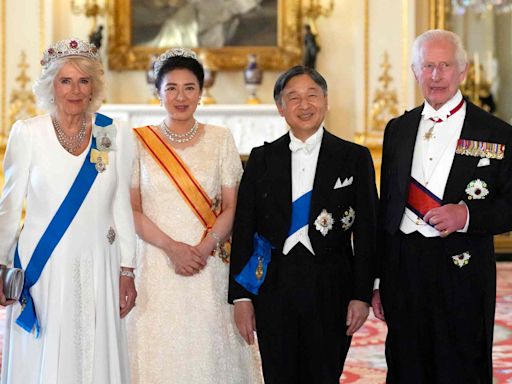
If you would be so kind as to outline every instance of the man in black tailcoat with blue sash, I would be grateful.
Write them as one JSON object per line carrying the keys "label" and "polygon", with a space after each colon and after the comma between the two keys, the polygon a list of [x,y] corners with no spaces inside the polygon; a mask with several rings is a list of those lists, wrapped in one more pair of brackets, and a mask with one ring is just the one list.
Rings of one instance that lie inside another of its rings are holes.
{"label": "man in black tailcoat with blue sash", "polygon": [[274,97],[278,109],[290,127],[290,132],[275,141],[254,149],[249,158],[240,186],[233,233],[230,274],[229,299],[235,306],[235,319],[240,333],[248,343],[252,343],[257,332],[266,384],[288,384],[304,383],[331,384],[338,383],[352,336],[366,320],[372,285],[372,269],[375,247],[377,197],[372,160],[367,149],[334,136],[322,127],[327,109],[327,83],[315,69],[297,66],[282,74],[275,84]]}

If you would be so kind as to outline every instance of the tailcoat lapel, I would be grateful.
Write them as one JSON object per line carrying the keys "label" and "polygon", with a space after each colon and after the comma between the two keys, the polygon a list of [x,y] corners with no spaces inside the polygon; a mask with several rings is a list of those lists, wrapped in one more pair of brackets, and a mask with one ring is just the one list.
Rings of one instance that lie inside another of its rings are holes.
{"label": "tailcoat lapel", "polygon": [[274,145],[269,145],[266,157],[266,168],[268,171],[268,178],[264,181],[268,183],[268,193],[272,203],[271,205],[273,212],[268,213],[277,220],[276,226],[281,232],[281,228],[284,228],[284,235],[279,234],[279,238],[285,239],[290,226],[292,197],[291,164],[291,152],[289,148],[290,139],[288,133],[279,139]]}
{"label": "tailcoat lapel", "polygon": [[421,117],[422,106],[421,106],[404,115],[401,125],[402,125],[398,131],[399,136],[394,143],[397,147],[393,151],[396,156],[396,161],[393,162],[397,166],[398,184],[398,189],[401,196],[406,196],[407,190],[410,180],[415,143]]}
{"label": "tailcoat lapel", "polygon": [[[465,192],[466,187],[471,178],[472,173],[468,173],[469,170],[475,170],[480,159],[479,157],[460,155],[455,155],[444,192],[443,203],[454,203],[461,200]],[[466,113],[460,138],[463,139],[483,141],[487,141],[490,131],[484,122],[478,121],[474,113],[476,107],[471,103],[466,101],[467,105]]]}

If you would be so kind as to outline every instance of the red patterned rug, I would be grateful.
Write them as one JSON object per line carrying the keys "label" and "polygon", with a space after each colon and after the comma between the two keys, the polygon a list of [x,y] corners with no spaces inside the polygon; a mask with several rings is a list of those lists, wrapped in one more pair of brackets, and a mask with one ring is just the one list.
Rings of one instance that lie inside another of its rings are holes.
{"label": "red patterned rug", "polygon": [[[385,384],[386,365],[384,355],[384,344],[386,332],[386,325],[372,316],[353,339],[352,346],[349,352],[340,384]],[[494,384],[512,384],[512,262],[500,262],[498,266],[498,287],[495,330],[493,355],[494,359]],[[0,346],[3,339],[5,316],[4,308],[0,308]]]}
{"label": "red patterned rug", "polygon": [[[384,344],[386,333],[386,325],[371,315],[369,319],[353,339],[352,345],[347,358],[344,371],[340,380],[340,384],[385,384],[386,364],[384,356]],[[497,270],[498,275],[497,286],[497,302],[494,341],[493,353],[494,365],[494,384],[512,384],[512,262],[499,262]]]}

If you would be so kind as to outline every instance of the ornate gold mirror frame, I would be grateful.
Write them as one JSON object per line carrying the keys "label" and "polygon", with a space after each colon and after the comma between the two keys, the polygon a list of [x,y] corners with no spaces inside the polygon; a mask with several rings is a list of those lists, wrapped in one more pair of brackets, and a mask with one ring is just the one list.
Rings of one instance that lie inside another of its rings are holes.
{"label": "ornate gold mirror frame", "polygon": [[[230,70],[243,68],[247,62],[247,55],[252,53],[257,55],[259,64],[262,69],[275,70],[285,69],[301,61],[302,47],[302,25],[301,1],[289,0],[275,0],[277,4],[277,46],[228,46],[220,48],[194,48],[199,54],[203,53],[207,54],[209,67],[213,69]],[[163,52],[167,48],[159,48],[143,45],[132,45],[132,0],[111,0],[111,6],[109,14],[109,47],[108,54],[109,68],[115,70],[144,70],[148,69],[151,57]]]}
{"label": "ornate gold mirror frame", "polygon": [[430,11],[429,20],[429,25],[430,29],[444,29],[446,25],[446,5],[448,0],[429,0],[429,13]]}

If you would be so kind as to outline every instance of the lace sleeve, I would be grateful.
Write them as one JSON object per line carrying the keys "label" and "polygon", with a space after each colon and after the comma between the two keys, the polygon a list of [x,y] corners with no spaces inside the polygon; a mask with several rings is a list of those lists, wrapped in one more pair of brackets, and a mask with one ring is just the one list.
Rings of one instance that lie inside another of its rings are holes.
{"label": "lace sleeve", "polygon": [[225,129],[225,133],[223,137],[221,148],[221,186],[226,187],[235,187],[240,181],[243,170],[240,157],[231,132],[227,129]]}
{"label": "lace sleeve", "polygon": [[134,136],[133,139],[135,143],[135,146],[133,158],[133,166],[131,182],[131,188],[139,188],[140,184],[140,156],[141,150],[143,150],[139,141],[135,136],[135,133],[132,132],[133,136]]}

